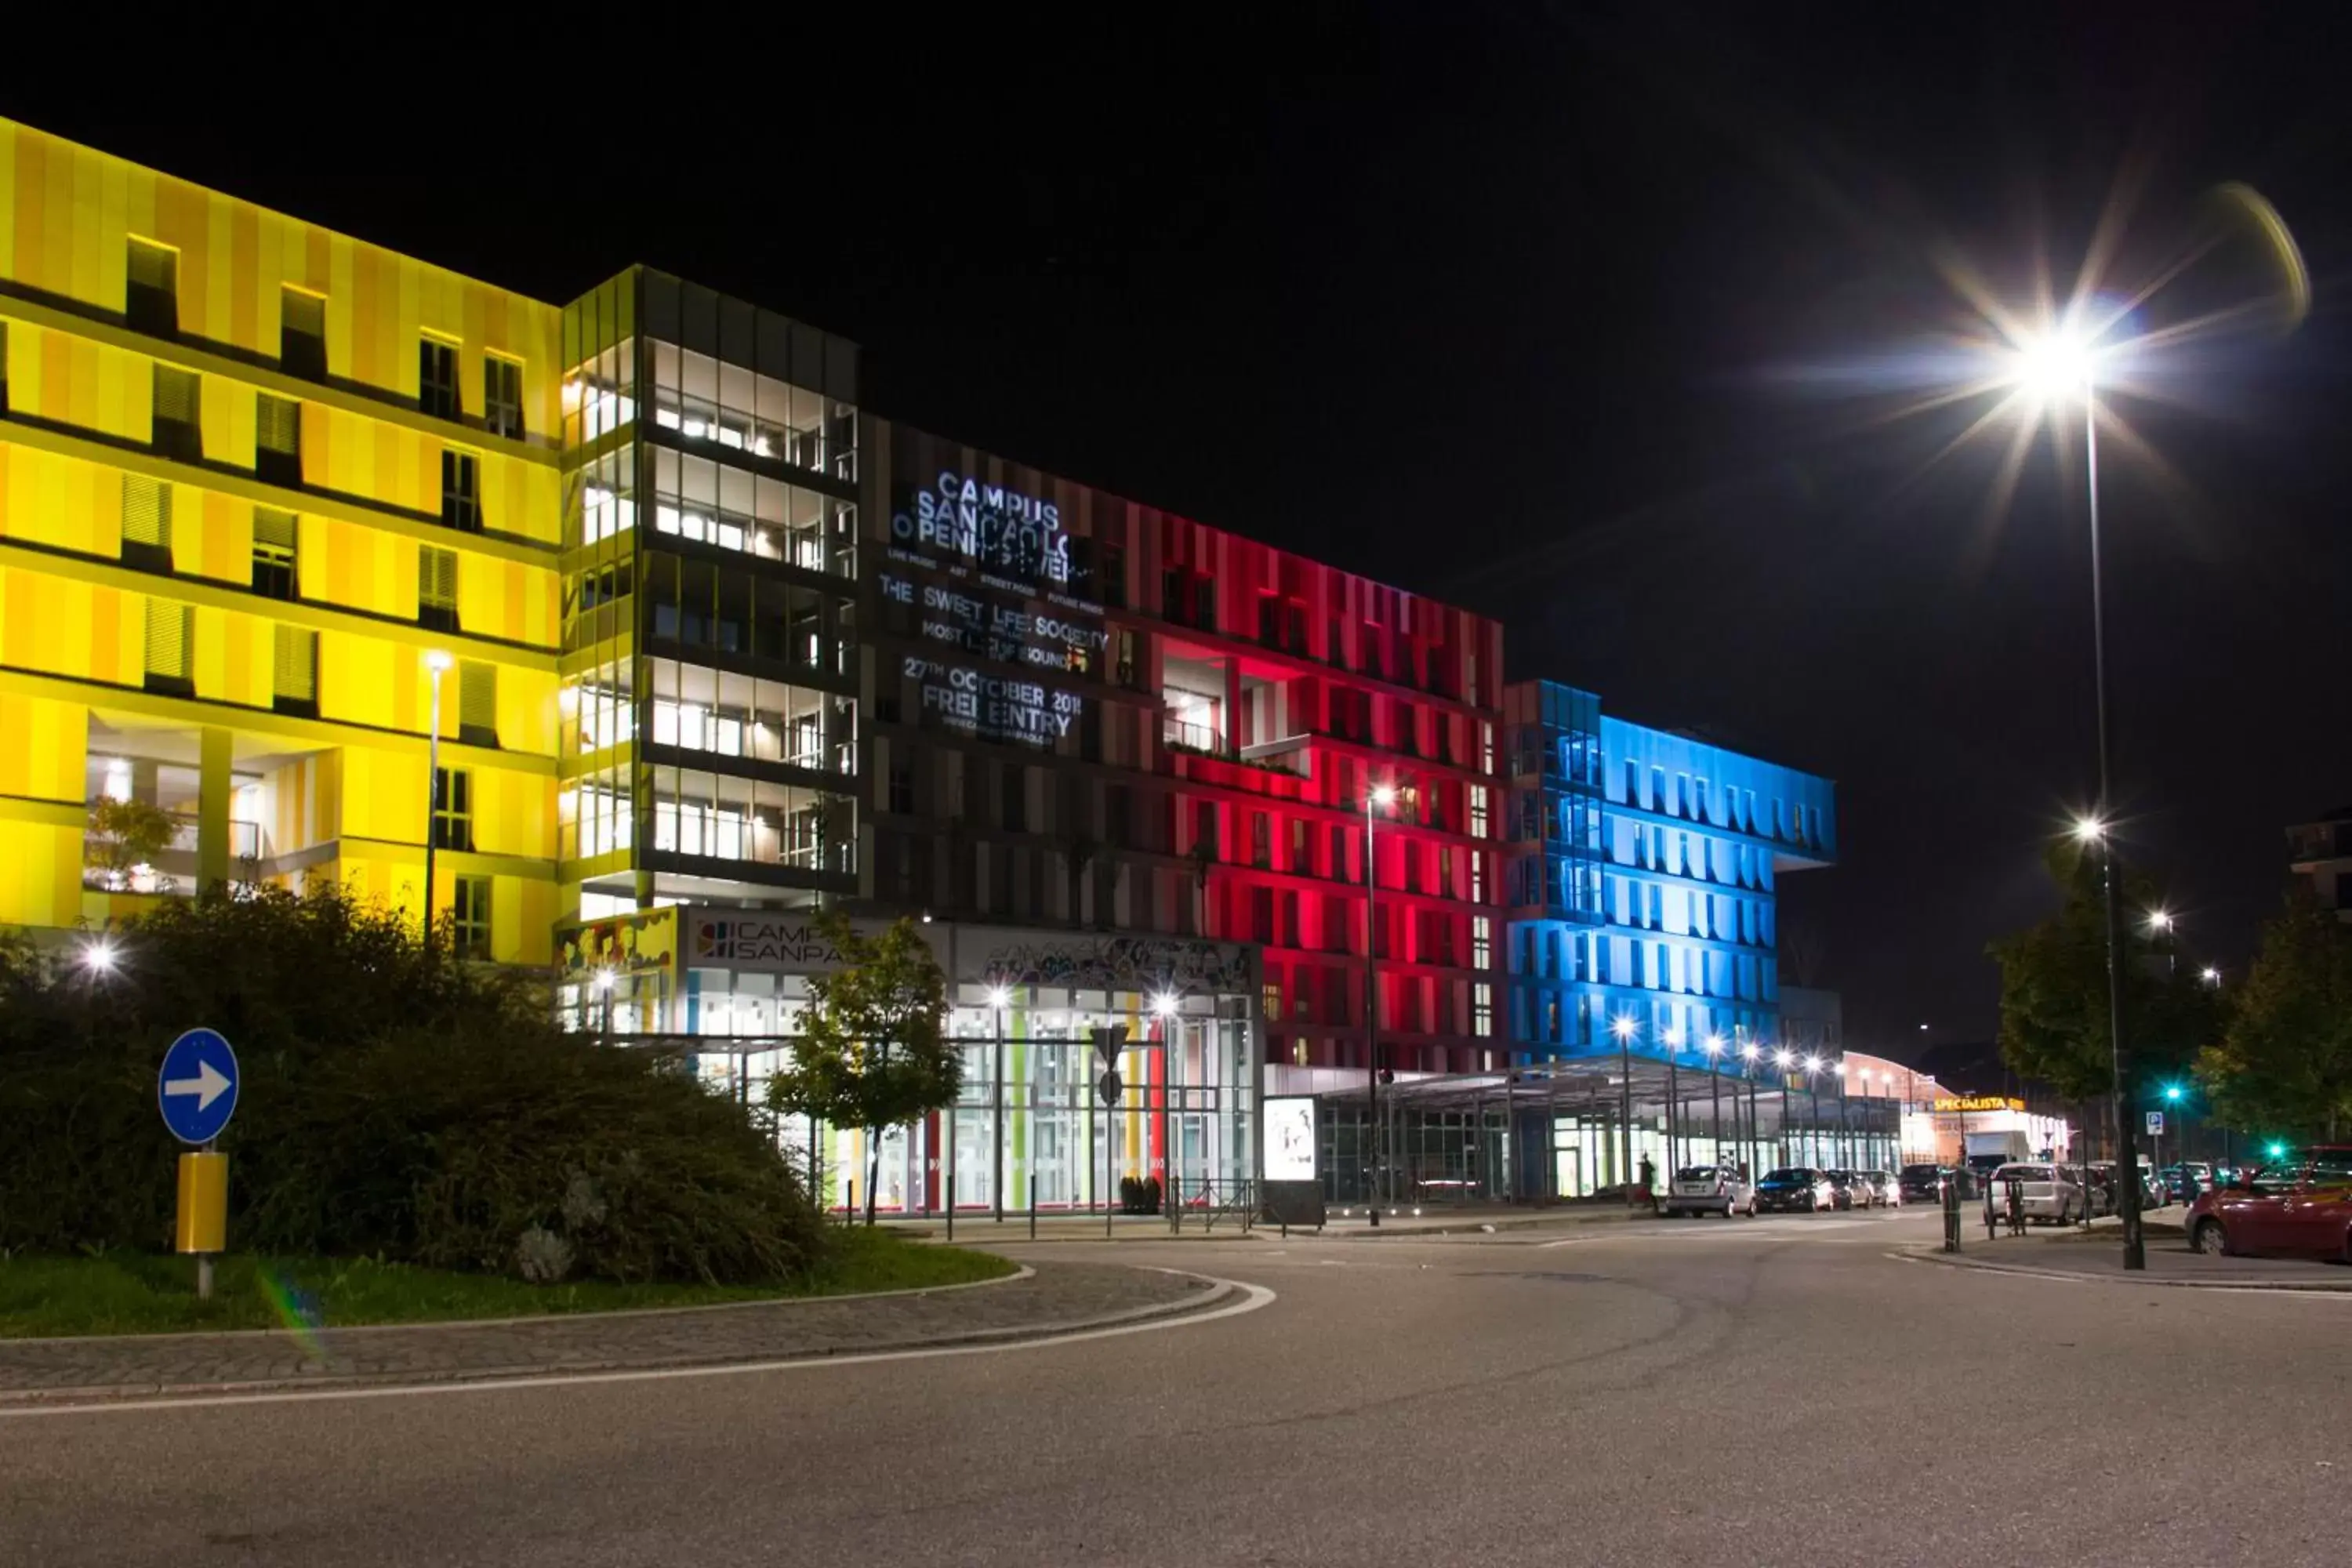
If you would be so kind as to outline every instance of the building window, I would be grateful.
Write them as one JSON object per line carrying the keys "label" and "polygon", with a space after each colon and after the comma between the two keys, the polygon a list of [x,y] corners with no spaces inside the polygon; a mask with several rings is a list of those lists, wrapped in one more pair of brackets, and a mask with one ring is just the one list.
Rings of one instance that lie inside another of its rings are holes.
{"label": "building window", "polygon": [[459,689],[459,739],[467,744],[494,748],[499,745],[497,666],[484,661],[460,660],[458,665]]}
{"label": "building window", "polygon": [[1025,769],[1014,764],[1004,766],[999,776],[1002,826],[1008,831],[1026,831],[1026,788]]}
{"label": "building window", "polygon": [[265,482],[290,488],[302,485],[300,403],[263,394],[257,397],[256,477]]}
{"label": "building window", "polygon": [[893,763],[889,769],[887,784],[887,810],[895,815],[911,815],[914,809],[911,769],[904,764]]}
{"label": "building window", "polygon": [[525,435],[522,401],[522,367],[519,362],[489,354],[485,357],[485,426],[491,434],[519,440]]}
{"label": "building window", "polygon": [[456,551],[427,546],[419,549],[417,619],[420,625],[434,629],[453,632],[459,630],[457,589],[458,560]]}
{"label": "building window", "polygon": [[480,532],[483,525],[479,496],[478,458],[474,455],[445,447],[442,457],[441,522],[460,531]]}
{"label": "building window", "polygon": [[1492,929],[1490,918],[1484,915],[1472,917],[1472,949],[1473,967],[1483,969],[1489,968],[1492,963]]}
{"label": "building window", "polygon": [[[1491,984],[1484,981],[1473,983],[1472,1032],[1475,1037],[1487,1037],[1493,1034],[1493,1006]],[[1556,1004],[1554,1004],[1554,1027],[1557,1028]]]}
{"label": "building window", "polygon": [[435,773],[430,831],[433,847],[470,852],[474,847],[469,771],[443,768]]}
{"label": "building window", "polygon": [[298,596],[298,521],[293,514],[265,508],[256,508],[253,521],[251,587],[258,595],[290,601]]}
{"label": "building window", "polygon": [[280,369],[284,374],[313,381],[324,381],[328,374],[325,338],[325,300],[320,296],[289,286],[281,286]]}
{"label": "building window", "polygon": [[419,409],[429,416],[454,421],[462,416],[457,378],[457,346],[437,339],[427,337],[420,339]]}
{"label": "building window", "polygon": [[313,631],[281,623],[275,627],[274,691],[272,707],[278,711],[310,717],[317,717],[317,664],[318,635]]}
{"label": "building window", "polygon": [[1251,824],[1253,864],[1261,868],[1271,868],[1270,820],[1266,813],[1252,813]]}
{"label": "building window", "polygon": [[180,696],[193,696],[194,606],[150,595],[146,602],[145,630],[144,689]]}
{"label": "building window", "polygon": [[487,959],[490,957],[491,919],[490,907],[492,879],[486,877],[461,876],[453,880],[451,913],[452,951],[457,958]]}
{"label": "building window", "polygon": [[196,462],[203,458],[200,408],[200,377],[195,373],[159,363],[153,367],[152,446],[158,454],[179,461]]}
{"label": "building window", "polygon": [[7,342],[7,323],[0,321],[0,415],[5,415],[8,405],[7,387],[8,369]]}
{"label": "building window", "polygon": [[172,487],[164,482],[142,476],[126,474],[123,478],[121,559],[126,565],[147,571],[165,573],[172,571]]}
{"label": "building window", "polygon": [[139,332],[157,336],[175,336],[179,329],[176,300],[177,253],[173,248],[133,237],[127,242],[125,316],[127,324]]}

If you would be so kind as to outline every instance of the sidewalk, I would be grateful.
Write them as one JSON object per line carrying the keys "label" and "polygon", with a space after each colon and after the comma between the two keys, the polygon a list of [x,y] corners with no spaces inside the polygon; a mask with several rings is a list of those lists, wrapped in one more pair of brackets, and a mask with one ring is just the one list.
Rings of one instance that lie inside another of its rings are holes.
{"label": "sidewalk", "polygon": [[544,1317],[483,1322],[324,1329],[303,1339],[278,1331],[0,1340],[0,1407],[303,1388],[502,1379],[521,1376],[711,1365],[1022,1340],[1194,1310],[1223,1300],[1231,1289],[1192,1276],[1098,1264],[1049,1264],[999,1281],[920,1291],[661,1310]]}
{"label": "sidewalk", "polygon": [[[1565,1204],[1542,1208],[1523,1205],[1488,1205],[1384,1211],[1379,1227],[1371,1226],[1361,1205],[1329,1209],[1323,1228],[1290,1226],[1290,1235],[1336,1239],[1405,1238],[1657,1218],[1650,1208],[1630,1209],[1612,1202]],[[1039,1216],[1035,1223],[1034,1241],[1197,1242],[1279,1239],[1283,1227],[1260,1218],[1245,1231],[1237,1217],[1221,1217],[1213,1229],[1204,1226],[1199,1215],[1187,1213],[1181,1233],[1171,1234],[1165,1215],[1112,1215],[1108,1236],[1102,1215]],[[953,1241],[986,1247],[1027,1243],[1031,1238],[1031,1220],[1024,1212],[998,1221],[986,1215],[957,1216]],[[938,1242],[949,1239],[943,1218],[932,1217],[881,1222],[905,1235]]]}
{"label": "sidewalk", "polygon": [[2035,1278],[2194,1289],[2256,1289],[2326,1293],[2352,1293],[2352,1268],[2294,1258],[2230,1258],[2190,1252],[2180,1225],[2184,1210],[2178,1205],[2143,1216],[2145,1270],[2126,1271],[2122,1265],[2120,1220],[2111,1215],[2095,1221],[2087,1233],[2074,1227],[2030,1231],[2022,1237],[2001,1237],[1988,1242],[1979,1222],[1964,1233],[1960,1255],[1942,1253],[1939,1243],[1900,1249],[1903,1256],[1946,1266]]}

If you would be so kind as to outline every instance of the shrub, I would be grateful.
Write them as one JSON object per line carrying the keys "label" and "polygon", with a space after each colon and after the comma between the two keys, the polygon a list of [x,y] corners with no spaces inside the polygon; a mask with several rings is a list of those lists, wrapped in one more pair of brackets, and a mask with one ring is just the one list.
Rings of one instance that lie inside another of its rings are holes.
{"label": "shrub", "polygon": [[231,1162],[231,1238],[240,1250],[356,1256],[552,1278],[745,1282],[775,1279],[814,1266],[824,1234],[793,1170],[740,1109],[652,1054],[613,1049],[560,1031],[517,978],[468,969],[429,952],[390,915],[331,891],[302,898],[275,892],[247,900],[215,896],[164,906],[122,933],[121,975],[102,986],[15,942],[0,945],[0,1115],[17,1133],[0,1144],[0,1246],[60,1251],[85,1246],[168,1247],[177,1147],[156,1116],[154,1076],[163,1048],[180,1029],[201,1022],[220,1028],[238,1051],[243,1081],[236,1118],[220,1142]]}

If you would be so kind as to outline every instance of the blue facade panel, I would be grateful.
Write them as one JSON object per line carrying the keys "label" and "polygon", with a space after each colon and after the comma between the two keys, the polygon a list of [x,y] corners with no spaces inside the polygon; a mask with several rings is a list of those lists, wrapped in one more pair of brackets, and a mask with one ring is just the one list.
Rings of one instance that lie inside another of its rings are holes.
{"label": "blue facade panel", "polygon": [[1837,839],[1833,785],[1829,780],[1604,714],[1594,694],[1554,682],[1528,682],[1509,689],[1506,741],[1512,775],[1510,901],[1507,942],[1514,1060],[1523,1062],[1618,1053],[1622,1028],[1637,1054],[1704,1067],[1711,1042],[1729,1067],[1743,1047],[1768,1047],[1779,1039],[1776,890],[1780,874],[1834,863]]}

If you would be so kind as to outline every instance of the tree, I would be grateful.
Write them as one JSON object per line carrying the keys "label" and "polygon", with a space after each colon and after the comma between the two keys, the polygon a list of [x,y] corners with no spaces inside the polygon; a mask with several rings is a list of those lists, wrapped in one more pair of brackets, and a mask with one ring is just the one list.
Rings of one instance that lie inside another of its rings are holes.
{"label": "tree", "polygon": [[[2047,865],[2064,900],[2057,912],[2035,926],[1988,945],[2002,973],[2000,1047],[2004,1061],[2022,1078],[2041,1082],[2063,1100],[2081,1106],[2113,1090],[2110,999],[2102,872],[2098,858],[2068,843],[2053,848]],[[2137,1083],[2183,1071],[2202,1047],[2220,1037],[2221,1006],[2211,988],[2179,972],[2168,952],[2155,948],[2142,921],[2132,918],[2125,927],[2124,988],[2126,1041]],[[2127,874],[2121,899],[2127,911],[2154,908],[2158,901],[2148,882]]]}
{"label": "tree", "polygon": [[101,795],[90,802],[84,842],[85,865],[104,871],[110,889],[121,891],[130,887],[131,873],[139,866],[149,864],[169,846],[178,828],[173,815],[150,803]]}
{"label": "tree", "polygon": [[953,1103],[961,1085],[962,1053],[947,1037],[946,978],[913,921],[902,917],[877,937],[865,937],[837,910],[820,917],[816,927],[844,961],[839,968],[809,980],[810,1003],[790,1067],[770,1079],[769,1102],[773,1110],[864,1131],[866,1149],[866,1222],[874,1224],[880,1132]]}
{"label": "tree", "polygon": [[2237,996],[2234,1014],[2221,1042],[2200,1054],[2195,1071],[2221,1119],[2242,1129],[2324,1134],[2333,1141],[2352,1120],[2352,929],[2318,903],[2307,887],[2297,886],[2282,913],[2264,926],[2260,950]]}

